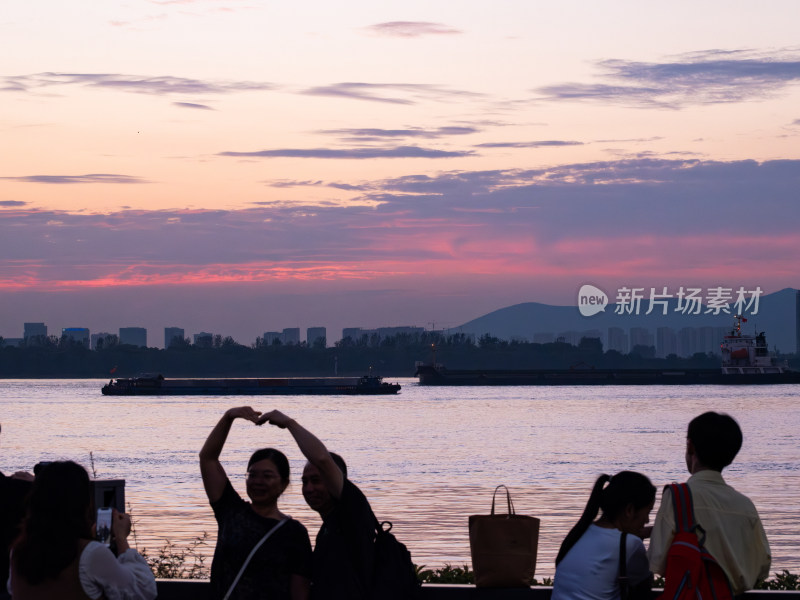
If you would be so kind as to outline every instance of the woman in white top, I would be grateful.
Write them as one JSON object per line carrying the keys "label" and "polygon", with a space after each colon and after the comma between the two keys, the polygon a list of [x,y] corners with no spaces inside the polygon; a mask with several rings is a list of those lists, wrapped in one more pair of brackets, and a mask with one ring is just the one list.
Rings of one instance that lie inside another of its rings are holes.
{"label": "woman in white top", "polygon": [[[656,489],[645,475],[629,471],[623,471],[613,476],[601,475],[596,482],[582,516],[563,541],[557,557],[552,600],[619,600],[625,594],[620,584],[620,565],[621,537],[625,535],[626,574],[628,583],[626,591],[637,592],[643,588],[649,589],[652,579],[642,538],[647,536],[645,527],[654,504]],[[602,515],[596,519],[599,511]]]}
{"label": "woman in white top", "polygon": [[126,542],[131,526],[130,517],[115,510],[112,519],[112,530],[118,552],[118,557],[105,545],[93,540],[94,516],[91,505],[89,476],[83,467],[70,461],[48,463],[38,472],[29,499],[27,515],[23,523],[22,534],[13,547],[8,588],[14,600],[37,600],[56,597],[60,600],[81,600],[103,598],[110,600],[153,600],[157,594],[155,579],[145,560]]}

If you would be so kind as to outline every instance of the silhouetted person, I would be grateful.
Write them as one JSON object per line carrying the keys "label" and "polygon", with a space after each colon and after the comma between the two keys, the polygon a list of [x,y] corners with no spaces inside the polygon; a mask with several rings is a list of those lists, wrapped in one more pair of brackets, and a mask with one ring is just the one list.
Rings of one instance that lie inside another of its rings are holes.
{"label": "silhouetted person", "polygon": [[108,547],[94,539],[95,514],[93,514],[90,481],[85,469],[73,461],[47,463],[37,474],[29,499],[28,509],[22,528],[22,534],[14,544],[11,559],[10,587],[14,600],[97,598],[137,600],[154,600],[157,594],[155,578],[146,561],[135,549],[129,547],[127,540],[131,530],[131,521],[128,515],[113,510],[111,527],[119,555],[115,556]]}
{"label": "silhouetted person", "polygon": [[626,574],[631,588],[638,590],[642,587],[649,589],[652,579],[642,538],[654,504],[656,489],[645,475],[630,471],[623,471],[611,477],[602,474],[595,483],[582,516],[563,541],[556,559],[556,570],[552,595],[553,600],[596,600],[619,599],[621,595],[619,578],[621,537],[625,534]]}
{"label": "silhouetted person", "polygon": [[290,482],[290,466],[285,454],[273,448],[263,448],[255,451],[249,459],[245,480],[248,503],[235,491],[219,459],[234,420],[242,419],[255,423],[261,414],[250,407],[246,406],[228,409],[209,435],[200,453],[200,465],[204,486],[218,524],[218,536],[211,568],[212,598],[223,598],[234,583],[248,556],[265,535],[272,531],[270,537],[258,548],[233,589],[230,598],[234,600],[276,599],[291,600],[308,600],[311,570],[311,546],[307,530],[302,524],[282,513],[278,507],[278,500]]}
{"label": "silhouetted person", "polygon": [[258,424],[269,423],[289,430],[307,461],[302,478],[302,491],[307,504],[321,515],[323,522],[317,537],[313,555],[312,584],[312,599],[317,600],[324,599],[341,600],[359,600],[370,596],[374,563],[374,541],[376,530],[376,519],[368,501],[360,489],[347,478],[347,468],[343,459],[338,455],[329,452],[321,441],[291,418],[278,411],[274,410],[261,415]]}
{"label": "silhouetted person", "polygon": [[[695,519],[705,532],[705,547],[721,566],[731,582],[734,594],[739,594],[753,587],[757,581],[768,576],[771,559],[769,544],[757,511],[751,500],[725,483],[720,471],[732,463],[742,445],[743,437],[738,423],[729,415],[707,412],[693,419],[688,426],[685,456],[687,468],[691,475],[687,482],[692,496]],[[674,511],[671,490],[666,488],[653,527],[648,553],[651,568],[655,573],[665,574],[667,552],[675,534]]]}
{"label": "silhouetted person", "polygon": [[25,472],[17,472],[9,477],[0,472],[0,575],[2,584],[0,586],[0,599],[8,597],[6,587],[9,571],[9,553],[11,545],[19,534],[19,526],[25,514],[25,500],[32,487],[33,476]]}

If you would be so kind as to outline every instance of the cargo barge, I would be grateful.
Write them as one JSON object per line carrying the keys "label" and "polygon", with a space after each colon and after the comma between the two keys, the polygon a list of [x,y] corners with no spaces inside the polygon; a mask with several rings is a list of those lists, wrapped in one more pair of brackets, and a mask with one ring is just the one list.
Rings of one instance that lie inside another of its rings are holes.
{"label": "cargo barge", "polygon": [[416,372],[420,385],[469,386],[494,385],[503,386],[513,385],[544,386],[569,385],[691,385],[705,384],[724,385],[784,384],[800,384],[800,372],[792,371],[723,373],[716,369],[607,369],[543,370],[463,370],[457,369],[449,370],[442,365],[424,364],[418,366]]}
{"label": "cargo barge", "polygon": [[800,384],[800,372],[789,369],[786,364],[779,364],[769,353],[764,332],[748,335],[741,333],[741,323],[747,320],[738,314],[734,319],[734,328],[723,339],[720,346],[722,357],[721,367],[716,369],[599,369],[591,368],[510,370],[492,369],[449,369],[438,363],[417,363],[416,374],[420,385],[472,386],[489,385],[522,385],[545,386],[570,385],[691,385],[706,384],[721,385]]}
{"label": "cargo barge", "polygon": [[195,379],[165,378],[160,374],[115,379],[102,387],[102,394],[127,396],[134,395],[150,395],[154,396],[167,395],[382,395],[397,394],[401,388],[400,384],[383,382],[382,377],[367,375],[361,377],[287,378],[199,378]]}

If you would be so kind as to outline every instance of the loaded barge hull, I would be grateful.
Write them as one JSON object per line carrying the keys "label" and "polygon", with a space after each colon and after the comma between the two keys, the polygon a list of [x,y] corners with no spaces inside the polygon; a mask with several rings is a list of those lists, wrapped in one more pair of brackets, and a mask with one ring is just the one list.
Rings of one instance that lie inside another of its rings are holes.
{"label": "loaded barge hull", "polygon": [[779,370],[768,372],[723,371],[722,369],[688,369],[684,370],[638,369],[615,370],[611,369],[570,370],[449,370],[438,365],[418,365],[416,374],[420,385],[435,386],[489,386],[493,385],[548,386],[611,385],[751,385],[800,384],[800,372]]}
{"label": "loaded barge hull", "polygon": [[356,377],[294,378],[204,378],[190,379],[168,378],[159,375],[130,378],[119,378],[108,383],[101,390],[104,395],[134,396],[193,395],[382,395],[397,394],[401,385],[383,382],[381,377],[372,376]]}
{"label": "loaded barge hull", "polygon": [[430,363],[417,363],[416,375],[421,385],[475,386],[480,385],[574,386],[579,385],[753,385],[800,384],[800,372],[789,369],[787,363],[781,364],[769,353],[764,332],[748,335],[741,332],[741,324],[747,320],[741,315],[735,315],[733,328],[721,341],[720,348],[722,359],[720,369],[608,369],[582,368],[551,370],[471,370],[457,369],[449,370],[434,360]]}

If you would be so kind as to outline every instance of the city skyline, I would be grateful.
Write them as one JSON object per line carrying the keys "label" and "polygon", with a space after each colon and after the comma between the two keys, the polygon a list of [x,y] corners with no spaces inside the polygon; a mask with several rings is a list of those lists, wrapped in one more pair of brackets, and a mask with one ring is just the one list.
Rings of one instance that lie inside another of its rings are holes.
{"label": "city skyline", "polygon": [[[699,301],[703,290],[682,290],[668,298],[663,297],[666,290],[651,290],[649,299],[643,290],[620,290],[603,309],[587,318],[577,307],[554,306],[537,303],[523,303],[494,311],[457,327],[436,329],[434,322],[429,327],[407,326],[385,326],[374,328],[352,326],[336,331],[320,325],[307,327],[304,338],[300,327],[284,327],[279,331],[254,332],[252,326],[247,337],[232,339],[242,345],[273,344],[277,339],[283,344],[298,344],[304,342],[310,346],[321,337],[329,348],[341,339],[349,337],[356,342],[365,336],[371,342],[376,334],[381,339],[398,334],[414,336],[425,333],[466,335],[474,341],[485,335],[509,341],[519,341],[543,344],[561,341],[577,346],[583,337],[599,339],[605,350],[614,350],[625,354],[635,346],[653,347],[655,356],[661,358],[673,353],[688,357],[697,352],[716,352],[723,337],[739,327],[744,334],[768,333],[769,347],[775,353],[800,353],[800,290],[788,288],[776,294],[735,297],[731,292],[723,303],[717,293],[725,290],[711,290],[704,303],[686,301],[688,291]],[[62,334],[95,349],[99,341],[113,335],[119,343],[164,348],[174,336],[193,344],[212,346],[215,337],[222,341],[229,336],[218,332],[194,331],[166,325],[161,336],[149,336],[145,327],[118,327],[119,335],[84,327],[61,328]],[[26,322],[21,325],[25,338],[48,335],[48,323]],[[5,345],[16,345],[22,338],[6,337]],[[641,304],[629,300],[642,295]]]}
{"label": "city skyline", "polygon": [[91,321],[103,332],[122,322],[157,331],[166,322],[245,340],[257,322],[257,332],[324,325],[331,331],[394,325],[451,328],[503,307],[533,301],[568,307],[584,283],[614,290],[624,286],[760,287],[765,293],[800,287],[795,262],[800,253],[800,143],[800,49],[795,41],[800,4],[785,0],[761,7],[746,3],[677,1],[661,7],[581,1],[531,3],[514,0],[491,7],[473,0],[454,5],[417,2],[263,5],[234,0],[133,0],[123,5],[45,1],[7,5],[0,23],[0,33],[11,51],[0,58],[0,152],[0,337],[18,337],[20,323],[44,321],[66,327]]}
{"label": "city skyline", "polygon": [[[668,326],[654,328],[631,326],[627,328],[613,326],[604,331],[596,329],[554,331],[535,331],[514,338],[520,341],[541,344],[560,342],[578,346],[583,338],[594,338],[600,340],[604,351],[611,350],[626,354],[636,346],[652,347],[655,358],[666,358],[670,353],[682,357],[690,357],[696,353],[717,353],[722,336],[729,334],[731,328],[705,326],[693,327],[687,326],[678,330]],[[108,332],[92,332],[89,327],[62,328],[60,337],[68,337],[95,350],[99,350],[98,339],[105,341],[108,336],[116,336],[117,343],[150,348],[167,348],[172,342],[168,343],[167,338],[174,340],[174,333],[181,331],[180,341],[187,340],[190,344],[210,347],[213,343],[213,338],[219,335],[212,332],[186,332],[180,327],[163,327],[164,344],[155,343],[156,336],[148,337],[149,333],[145,328],[133,327],[119,327],[119,335]],[[256,341],[233,340],[245,346],[254,345],[260,340],[264,345],[272,345],[277,339],[282,344],[303,344],[310,346],[320,338],[326,341],[325,347],[332,347],[340,340],[348,337],[356,343],[364,336],[368,339],[375,333],[381,338],[404,333],[411,334],[425,332],[424,328],[410,327],[388,327],[373,329],[365,329],[358,327],[345,328],[340,337],[329,338],[325,327],[309,327],[304,340],[300,334],[300,328],[288,327],[279,332],[270,331],[256,337]],[[2,339],[0,346],[38,336],[48,336],[45,332],[28,332],[29,326],[48,326],[41,323],[24,323],[25,338]],[[430,330],[430,332],[448,335],[459,331],[445,331]],[[473,341],[477,342],[475,334],[467,334]]]}

